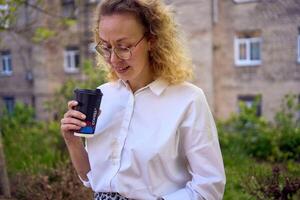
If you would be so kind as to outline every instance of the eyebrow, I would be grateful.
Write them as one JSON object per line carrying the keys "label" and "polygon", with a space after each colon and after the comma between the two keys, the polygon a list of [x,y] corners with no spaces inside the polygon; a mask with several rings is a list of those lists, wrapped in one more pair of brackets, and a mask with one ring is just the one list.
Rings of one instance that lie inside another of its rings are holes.
{"label": "eyebrow", "polygon": [[[120,42],[124,40],[129,39],[128,37],[124,37],[119,39],[115,42]],[[99,38],[102,42],[109,43],[109,42],[105,40],[100,37]]]}

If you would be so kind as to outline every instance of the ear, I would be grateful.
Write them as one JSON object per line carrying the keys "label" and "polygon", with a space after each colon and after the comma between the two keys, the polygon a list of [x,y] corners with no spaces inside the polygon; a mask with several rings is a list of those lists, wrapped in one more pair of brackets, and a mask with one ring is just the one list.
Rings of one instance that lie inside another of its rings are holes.
{"label": "ear", "polygon": [[148,51],[152,51],[150,50],[153,49],[156,45],[157,40],[154,36],[150,36],[148,39]]}

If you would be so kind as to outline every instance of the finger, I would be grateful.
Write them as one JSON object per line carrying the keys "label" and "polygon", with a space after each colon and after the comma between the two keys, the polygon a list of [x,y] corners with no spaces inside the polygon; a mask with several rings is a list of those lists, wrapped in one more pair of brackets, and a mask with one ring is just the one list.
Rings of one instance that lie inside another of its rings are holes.
{"label": "finger", "polygon": [[97,117],[99,117],[101,113],[101,110],[99,108],[98,111]]}
{"label": "finger", "polygon": [[65,132],[70,131],[76,131],[80,129],[82,127],[72,124],[65,124],[61,126],[61,130]]}
{"label": "finger", "polygon": [[75,118],[64,118],[61,120],[61,124],[63,125],[70,124],[76,125],[82,127],[86,126],[86,123],[82,121]]}
{"label": "finger", "polygon": [[74,110],[70,110],[68,111],[64,114],[64,118],[68,118],[71,117],[76,118],[82,120],[84,120],[86,117],[84,114],[78,111]]}
{"label": "finger", "polygon": [[74,100],[72,100],[68,102],[68,109],[74,109],[74,107],[78,105],[78,102]]}

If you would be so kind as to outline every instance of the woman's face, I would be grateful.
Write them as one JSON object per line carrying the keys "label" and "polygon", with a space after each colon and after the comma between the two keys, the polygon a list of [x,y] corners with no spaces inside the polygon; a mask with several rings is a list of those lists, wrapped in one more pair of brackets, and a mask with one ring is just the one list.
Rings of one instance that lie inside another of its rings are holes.
{"label": "woman's face", "polygon": [[[145,33],[144,27],[143,27],[133,14],[129,14],[115,14],[106,16],[102,16],[99,26],[99,35],[102,45],[106,50],[111,51],[111,56],[105,59],[110,65],[119,78],[125,81],[128,81],[132,89],[138,89],[144,86],[152,81],[152,77],[150,68],[149,63],[149,58],[148,54],[150,47],[150,43],[144,35]],[[115,48],[120,48],[118,49],[127,48],[131,48],[131,57],[128,59],[123,59],[117,56],[115,52],[111,50]]]}

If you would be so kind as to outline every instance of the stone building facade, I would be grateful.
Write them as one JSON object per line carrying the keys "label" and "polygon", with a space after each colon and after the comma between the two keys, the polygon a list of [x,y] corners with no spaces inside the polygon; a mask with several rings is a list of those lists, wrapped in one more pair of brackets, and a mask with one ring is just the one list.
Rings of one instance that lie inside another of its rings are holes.
{"label": "stone building facade", "polygon": [[[9,31],[0,32],[1,37],[0,50],[1,67],[0,84],[1,110],[6,106],[11,110],[14,104],[19,101],[32,106],[36,109],[36,115],[38,119],[47,119],[52,117],[52,113],[45,109],[45,102],[51,98],[53,94],[64,82],[68,78],[82,79],[81,68],[84,60],[93,57],[93,53],[89,50],[89,46],[93,39],[92,28],[93,11],[97,4],[97,1],[78,1],[66,0],[62,1],[58,0],[45,1],[39,6],[40,10],[34,7],[35,0],[29,0],[29,5],[24,5],[19,9],[17,21],[13,31]],[[51,36],[47,40],[35,42],[34,31],[41,27],[47,27],[54,31],[55,35]],[[68,26],[62,23],[62,17],[74,21]],[[8,54],[9,58],[9,63],[2,62],[5,57],[1,54]],[[9,71],[4,68],[11,68]],[[29,28],[25,28],[28,24]],[[21,31],[15,30],[20,29]]]}
{"label": "stone building facade", "polygon": [[[196,74],[194,83],[204,90],[215,116],[223,119],[229,117],[230,113],[238,111],[238,102],[242,100],[250,104],[256,95],[260,95],[261,103],[260,107],[262,115],[271,120],[281,101],[286,93],[300,94],[300,57],[297,53],[299,46],[300,3],[296,0],[278,0],[274,1],[254,0],[165,0],[175,9],[175,17],[182,31],[193,61]],[[51,117],[51,113],[47,113],[44,108],[44,102],[52,96],[54,91],[61,86],[66,79],[71,77],[79,79],[83,78],[81,72],[83,61],[88,58],[94,58],[90,48],[92,44],[93,11],[99,1],[95,0],[55,0],[44,2],[43,8],[50,13],[43,13],[27,6],[20,9],[20,27],[35,21],[33,28],[46,26],[59,31],[56,35],[45,41],[35,43],[28,39],[34,33],[29,30],[17,35],[7,32],[0,32],[1,39],[0,48],[1,66],[2,72],[0,76],[0,95],[2,102],[1,108],[12,105],[19,100],[36,107],[38,119],[46,119]],[[76,23],[70,26],[61,25],[55,21],[56,15],[69,17],[75,19]],[[10,64],[12,69],[8,69]]]}
{"label": "stone building facade", "polygon": [[300,2],[295,0],[278,0],[274,1],[254,0],[219,0],[219,18],[218,22],[213,29],[213,50],[214,102],[215,114],[220,118],[227,118],[233,112],[237,110],[238,101],[241,100],[251,104],[255,96],[260,96],[260,112],[269,119],[272,120],[275,112],[279,109],[281,101],[286,94],[295,94],[299,96],[300,92],[300,66],[299,51],[300,45],[299,41],[300,9]]}

